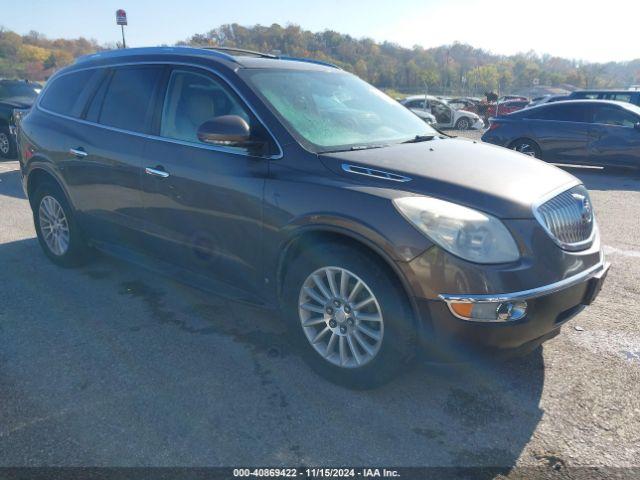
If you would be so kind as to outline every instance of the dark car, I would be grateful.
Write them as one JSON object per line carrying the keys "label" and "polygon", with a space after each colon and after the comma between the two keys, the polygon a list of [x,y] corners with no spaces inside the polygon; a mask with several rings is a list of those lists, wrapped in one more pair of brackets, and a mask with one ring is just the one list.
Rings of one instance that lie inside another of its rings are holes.
{"label": "dark car", "polygon": [[560,163],[605,166],[640,168],[640,108],[628,103],[608,101],[577,101],[573,100],[540,105],[501,117],[492,118],[490,126],[481,139],[486,142],[514,149],[528,155],[548,161]]}
{"label": "dark car", "polygon": [[15,129],[15,114],[16,110],[25,110],[30,108],[38,94],[41,88],[40,84],[18,80],[12,80],[0,79],[0,158],[10,158],[14,157],[16,152]]}
{"label": "dark car", "polygon": [[640,106],[640,91],[632,90],[579,90],[571,93],[567,98],[574,100],[578,99],[609,100],[625,102]]}
{"label": "dark car", "polygon": [[354,76],[330,65],[269,55],[178,47],[124,50],[90,55],[56,74],[20,125],[19,144],[21,170],[41,247],[53,262],[66,268],[87,261],[93,248],[130,260],[218,294],[281,312],[292,340],[315,369],[332,380],[355,387],[378,385],[403,369],[420,348],[437,360],[460,360],[477,351],[524,353],[557,333],[562,325],[596,297],[608,267],[604,260],[588,192],[575,177],[555,167],[497,147],[443,136],[388,96]]}
{"label": "dark car", "polygon": [[528,100],[509,100],[496,104],[489,104],[486,112],[489,117],[497,115],[505,115],[522,109],[528,106],[529,102]]}

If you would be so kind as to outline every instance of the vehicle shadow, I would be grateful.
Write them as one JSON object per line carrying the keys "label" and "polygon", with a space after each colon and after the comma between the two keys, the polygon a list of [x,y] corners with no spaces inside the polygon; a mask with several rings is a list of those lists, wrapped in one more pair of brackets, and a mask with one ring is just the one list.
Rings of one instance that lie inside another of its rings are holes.
{"label": "vehicle shadow", "polygon": [[[382,388],[357,392],[330,384],[312,372],[287,340],[286,330],[278,313],[227,301],[109,258],[99,257],[94,263],[77,270],[59,269],[47,261],[33,238],[0,245],[0,262],[6,266],[0,291],[0,326],[5,346],[0,353],[0,392],[0,464],[93,465],[263,465],[495,467],[499,473],[507,473],[521,456],[543,414],[539,405],[544,383],[544,361],[540,349],[525,358],[501,362],[482,360],[446,367],[423,364]],[[494,478],[496,470],[474,470],[470,478]]]}
{"label": "vehicle shadow", "polygon": [[[20,170],[12,170],[4,171],[0,170],[0,195],[3,195],[22,199],[26,198],[21,186]],[[0,166],[4,165],[0,161]]]}
{"label": "vehicle shadow", "polygon": [[589,190],[599,190],[604,191],[608,190],[629,191],[640,191],[640,171],[617,169],[586,169],[582,168],[562,167],[568,172],[580,179]]}

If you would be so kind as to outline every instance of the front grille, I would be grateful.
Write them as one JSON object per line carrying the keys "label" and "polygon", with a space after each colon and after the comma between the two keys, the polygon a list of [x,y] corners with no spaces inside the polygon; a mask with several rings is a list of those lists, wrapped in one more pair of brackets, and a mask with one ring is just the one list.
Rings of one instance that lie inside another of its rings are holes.
{"label": "front grille", "polygon": [[578,185],[557,195],[534,209],[534,213],[537,219],[555,242],[564,249],[571,250],[578,250],[586,248],[590,245],[595,228],[593,210],[587,189],[582,185]]}

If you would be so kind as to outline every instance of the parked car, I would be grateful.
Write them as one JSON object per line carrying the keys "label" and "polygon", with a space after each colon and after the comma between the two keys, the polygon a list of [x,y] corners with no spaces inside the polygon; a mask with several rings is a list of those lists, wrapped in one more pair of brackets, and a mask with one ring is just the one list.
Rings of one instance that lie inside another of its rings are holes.
{"label": "parked car", "polygon": [[459,130],[476,129],[480,129],[484,128],[484,122],[477,114],[463,110],[457,110],[453,108],[445,101],[432,96],[417,95],[406,98],[400,102],[417,115],[422,116],[428,113],[436,117],[436,126],[439,128],[454,128]]}
{"label": "parked car", "polygon": [[40,85],[35,83],[18,80],[14,80],[0,79],[0,158],[13,158],[16,153],[15,126],[14,114],[16,110],[25,109],[30,108],[39,91]]}
{"label": "parked car", "polygon": [[[404,99],[398,99],[399,103],[407,108],[428,124],[435,127],[437,124],[436,117],[430,113],[431,112],[424,108],[415,108],[415,112],[413,108],[409,108],[404,102]],[[424,100],[422,104],[424,107]]]}
{"label": "parked car", "polygon": [[290,335],[312,367],[331,380],[355,387],[369,387],[386,381],[402,370],[420,347],[436,360],[468,358],[475,349],[490,349],[494,354],[525,353],[556,334],[565,322],[596,297],[607,270],[588,193],[578,179],[557,168],[501,148],[441,135],[399,104],[360,79],[333,66],[302,59],[281,59],[273,55],[177,47],[130,49],[97,53],[59,71],[47,84],[36,104],[21,121],[19,132],[20,166],[40,245],[48,258],[57,265],[71,268],[89,260],[93,248],[145,265],[201,288],[282,313]]}
{"label": "parked car", "polygon": [[450,107],[456,110],[461,110],[471,112],[479,115],[480,113],[478,107],[481,102],[479,101],[467,98],[453,98],[447,102]]}
{"label": "parked car", "polygon": [[561,163],[640,168],[640,107],[622,102],[591,100],[573,100],[545,104],[520,111],[512,114],[491,119],[489,128],[482,137],[483,141],[510,148],[525,154],[548,161]]}
{"label": "parked car", "polygon": [[498,115],[504,115],[526,108],[529,102],[525,100],[508,100],[501,103],[488,105],[487,112],[487,116],[490,117]]}
{"label": "parked car", "polygon": [[569,96],[569,99],[573,100],[580,99],[587,99],[610,100],[628,102],[636,105],[640,105],[640,91],[624,90],[580,90],[572,92]]}
{"label": "parked car", "polygon": [[497,100],[498,103],[501,103],[514,100],[525,101],[529,102],[529,98],[525,97],[526,96],[512,95],[502,95],[504,96],[500,96]]}
{"label": "parked car", "polygon": [[569,95],[553,95],[549,94],[545,95],[539,97],[533,98],[526,108],[546,103],[560,101],[569,99]]}

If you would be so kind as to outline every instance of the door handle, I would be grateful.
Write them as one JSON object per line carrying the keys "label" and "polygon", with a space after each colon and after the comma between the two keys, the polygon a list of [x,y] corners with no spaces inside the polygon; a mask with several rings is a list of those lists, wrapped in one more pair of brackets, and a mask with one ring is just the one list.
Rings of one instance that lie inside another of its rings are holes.
{"label": "door handle", "polygon": [[169,177],[170,174],[163,169],[163,168],[159,166],[154,168],[146,167],[145,169],[145,173],[152,176],[156,176],[161,178],[165,178]]}
{"label": "door handle", "polygon": [[76,148],[71,148],[69,151],[72,155],[78,158],[83,158],[87,156],[89,154],[82,147],[78,147]]}

